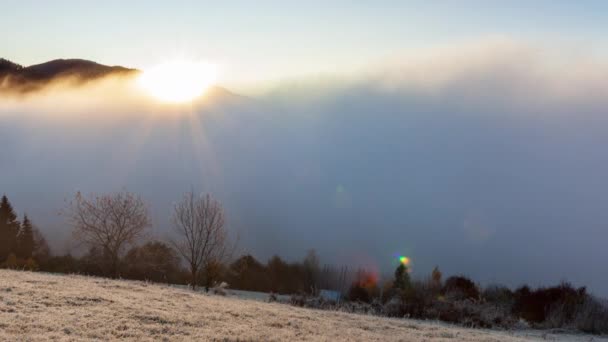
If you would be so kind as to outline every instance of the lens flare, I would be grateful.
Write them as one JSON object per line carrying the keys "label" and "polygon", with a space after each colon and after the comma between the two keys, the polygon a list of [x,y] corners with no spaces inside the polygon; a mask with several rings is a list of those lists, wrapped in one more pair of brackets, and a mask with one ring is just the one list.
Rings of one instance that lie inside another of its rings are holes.
{"label": "lens flare", "polygon": [[408,266],[409,265],[411,261],[410,258],[409,258],[405,256],[400,256],[399,259],[400,263],[406,266]]}

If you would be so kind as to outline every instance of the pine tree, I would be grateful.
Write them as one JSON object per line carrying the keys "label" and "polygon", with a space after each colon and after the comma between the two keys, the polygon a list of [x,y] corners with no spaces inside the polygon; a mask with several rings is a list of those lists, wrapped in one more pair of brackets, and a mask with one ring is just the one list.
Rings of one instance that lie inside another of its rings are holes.
{"label": "pine tree", "polygon": [[23,259],[30,259],[33,255],[35,245],[34,240],[34,232],[32,224],[27,215],[24,215],[23,222],[18,236],[17,247],[18,245],[17,256]]}
{"label": "pine tree", "polygon": [[4,195],[0,201],[0,261],[5,261],[11,253],[15,253],[17,248],[17,238],[20,227],[17,217],[7,197]]}
{"label": "pine tree", "polygon": [[437,288],[439,288],[441,287],[442,279],[442,274],[437,265],[435,267],[432,272],[431,279],[432,285]]}
{"label": "pine tree", "polygon": [[395,271],[395,279],[393,284],[395,289],[396,288],[403,290],[408,289],[410,286],[410,280],[408,270],[406,266],[402,263],[400,263],[400,264]]}

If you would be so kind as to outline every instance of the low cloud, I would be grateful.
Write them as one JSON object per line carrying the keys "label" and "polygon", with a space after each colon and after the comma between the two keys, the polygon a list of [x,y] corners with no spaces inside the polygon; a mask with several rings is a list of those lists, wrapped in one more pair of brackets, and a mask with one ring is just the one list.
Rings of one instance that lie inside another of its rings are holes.
{"label": "low cloud", "polygon": [[[535,284],[553,282],[566,278],[606,295],[608,276],[596,273],[608,255],[601,243],[608,237],[603,227],[608,215],[602,204],[607,191],[608,160],[605,156],[608,125],[608,66],[589,57],[502,41],[463,48],[453,47],[415,58],[411,56],[363,73],[321,82],[290,82],[265,95],[243,101],[240,97],[224,96],[211,107],[200,102],[191,109],[159,109],[148,100],[131,94],[112,82],[88,85],[84,88],[53,90],[19,100],[2,101],[0,108],[0,187],[46,231],[67,232],[66,224],[54,215],[64,199],[78,189],[84,192],[112,191],[124,187],[142,194],[152,204],[157,235],[167,232],[170,206],[185,190],[212,191],[226,204],[231,229],[240,231],[243,248],[265,259],[276,252],[294,259],[313,246],[327,262],[348,263],[352,260],[365,260],[386,273],[394,266],[394,255],[406,254],[416,261],[415,273],[422,276],[438,264],[446,274],[462,272],[485,282],[498,281],[513,285],[528,282]],[[173,115],[145,115],[161,111]],[[104,122],[89,121],[101,116]]]}

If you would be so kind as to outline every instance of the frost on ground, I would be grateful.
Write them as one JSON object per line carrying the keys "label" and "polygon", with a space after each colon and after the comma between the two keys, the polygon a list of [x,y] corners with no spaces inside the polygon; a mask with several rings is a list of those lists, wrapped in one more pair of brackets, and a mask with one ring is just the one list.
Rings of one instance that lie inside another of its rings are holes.
{"label": "frost on ground", "polygon": [[[588,335],[547,334],[539,331],[508,332],[467,329],[438,323],[376,317],[327,311],[320,311],[293,307],[289,305],[194,293],[184,289],[130,281],[122,281],[71,275],[60,275],[0,270],[0,341],[29,340],[56,340],[63,341],[86,340],[110,340],[114,339],[190,341],[197,340],[273,340],[292,341],[296,340],[323,341],[463,341],[592,340]],[[603,340],[595,336],[594,341]]]}

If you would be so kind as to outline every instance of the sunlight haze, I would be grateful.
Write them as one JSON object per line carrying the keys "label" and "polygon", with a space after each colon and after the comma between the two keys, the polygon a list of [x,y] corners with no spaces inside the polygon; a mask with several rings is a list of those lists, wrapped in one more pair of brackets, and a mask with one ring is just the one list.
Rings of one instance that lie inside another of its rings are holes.
{"label": "sunlight haze", "polygon": [[58,0],[43,11],[37,10],[38,1],[3,0],[2,27],[21,27],[15,33],[0,35],[0,45],[8,58],[26,65],[38,63],[55,58],[69,58],[76,56],[108,64],[141,68],[162,63],[179,54],[195,60],[202,59],[222,66],[221,84],[251,90],[261,86],[257,82],[297,78],[304,76],[349,72],[368,68],[396,55],[407,58],[412,50],[500,36],[551,46],[560,43],[579,44],[606,54],[608,45],[602,37],[608,17],[608,4],[602,1],[586,1],[583,7],[569,1],[511,1],[502,3],[474,0],[454,1],[334,1],[330,3],[323,1],[289,2],[271,0],[258,3],[246,1],[233,1],[219,4],[207,1],[173,1],[148,7],[145,1],[105,1],[103,6],[95,6],[86,2]]}
{"label": "sunlight haze", "polygon": [[0,323],[0,340],[210,340],[284,340],[331,341],[528,340],[599,341],[608,339],[608,44],[608,1],[480,1],[193,1],[68,1],[0,0]]}

